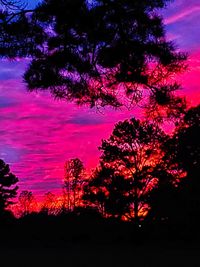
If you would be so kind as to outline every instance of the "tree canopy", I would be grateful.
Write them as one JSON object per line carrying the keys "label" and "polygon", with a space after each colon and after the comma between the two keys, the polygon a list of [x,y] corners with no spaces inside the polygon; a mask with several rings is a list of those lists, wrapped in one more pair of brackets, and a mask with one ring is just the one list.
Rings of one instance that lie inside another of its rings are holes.
{"label": "tree canopy", "polygon": [[100,168],[95,173],[93,178],[86,189],[85,199],[88,199],[91,203],[99,205],[101,209],[105,214],[120,218],[124,218],[137,221],[141,218],[145,216],[149,209],[149,193],[163,176],[167,176],[167,171],[163,162],[164,153],[163,149],[163,145],[168,138],[160,128],[155,124],[151,124],[147,122],[142,122],[134,118],[116,124],[112,134],[108,140],[103,140],[101,148],[102,152]]}
{"label": "tree canopy", "polygon": [[7,164],[2,160],[0,160],[0,213],[5,210],[8,206],[14,203],[12,200],[12,199],[16,197],[17,193],[18,186],[16,186],[17,181],[18,183],[18,178],[12,173],[10,172],[10,168],[8,164]]}
{"label": "tree canopy", "polygon": [[200,132],[200,105],[198,105],[198,106],[190,108],[186,113],[183,119],[183,121],[179,127],[177,127],[177,131],[174,137],[176,145],[175,155],[177,160],[181,166],[183,168],[187,171],[189,176],[192,175],[194,176],[195,172],[197,177],[198,176],[200,169],[200,144],[199,140]]}
{"label": "tree canopy", "polygon": [[[187,110],[184,117],[180,121],[176,128],[173,136],[165,143],[165,155],[164,160],[170,176],[169,175],[162,179],[158,185],[154,190],[151,197],[152,214],[158,218],[173,220],[179,223],[186,223],[189,221],[193,220],[193,223],[199,223],[200,219],[200,200],[199,193],[200,183],[199,179],[200,163],[200,144],[199,140],[200,132],[200,106],[198,105]],[[174,188],[172,176],[176,175],[179,182]]]}
{"label": "tree canopy", "polygon": [[32,212],[33,212],[33,208],[35,199],[33,193],[31,191],[25,190],[21,192],[19,196],[19,201],[20,211],[22,216],[25,216]]}
{"label": "tree canopy", "polygon": [[76,205],[79,204],[80,200],[80,193],[82,186],[83,180],[83,176],[84,166],[82,161],[78,158],[74,158],[69,160],[65,163],[65,168],[64,187],[65,188],[67,195],[67,202],[68,210],[75,209]]}
{"label": "tree canopy", "polygon": [[180,87],[174,80],[174,75],[185,68],[186,54],[176,51],[176,46],[165,38],[165,29],[162,18],[159,14],[158,10],[165,7],[169,0],[139,0],[135,1],[129,0],[98,0],[94,1],[78,0],[71,1],[53,0],[42,0],[33,11],[24,9],[20,12],[10,13],[5,11],[1,13],[0,24],[1,33],[0,54],[4,57],[31,57],[31,62],[24,75],[25,80],[29,90],[49,90],[55,97],[73,101],[79,104],[88,104],[92,107],[107,106],[118,107],[124,104],[131,105],[142,101],[150,107],[149,112],[153,115],[157,114],[159,107],[168,116],[178,115],[184,107],[184,102],[173,94]]}

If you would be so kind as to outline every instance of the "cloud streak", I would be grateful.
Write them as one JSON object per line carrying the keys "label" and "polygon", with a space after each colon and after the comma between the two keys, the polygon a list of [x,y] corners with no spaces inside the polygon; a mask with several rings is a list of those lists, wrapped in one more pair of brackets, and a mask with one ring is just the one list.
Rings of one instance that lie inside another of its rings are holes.
{"label": "cloud streak", "polygon": [[186,19],[186,17],[190,16],[194,16],[196,12],[197,13],[200,14],[200,4],[199,6],[195,6],[190,9],[186,8],[187,9],[180,11],[182,12],[175,13],[177,14],[170,16],[172,17],[169,17],[164,20],[165,22],[165,24],[169,24],[176,23],[176,22],[181,20]]}

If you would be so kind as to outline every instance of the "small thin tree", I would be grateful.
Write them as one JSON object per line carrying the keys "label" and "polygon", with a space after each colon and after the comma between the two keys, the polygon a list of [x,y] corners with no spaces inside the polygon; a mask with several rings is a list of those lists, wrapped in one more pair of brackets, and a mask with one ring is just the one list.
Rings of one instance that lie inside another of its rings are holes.
{"label": "small thin tree", "polygon": [[25,190],[21,192],[19,196],[19,204],[21,212],[21,215],[24,216],[25,216],[32,212],[34,207],[33,208],[35,199],[32,192],[30,191]]}
{"label": "small thin tree", "polygon": [[80,199],[80,198],[79,194],[82,186],[83,176],[84,166],[81,160],[77,158],[75,158],[67,161],[65,165],[65,169],[64,186],[67,192],[67,205],[69,212],[72,208],[74,209],[78,203]]}

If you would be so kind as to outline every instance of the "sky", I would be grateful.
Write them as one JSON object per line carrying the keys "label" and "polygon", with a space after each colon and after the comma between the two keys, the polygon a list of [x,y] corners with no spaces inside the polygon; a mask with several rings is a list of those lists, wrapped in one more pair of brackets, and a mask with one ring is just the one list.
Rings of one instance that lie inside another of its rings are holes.
{"label": "sky", "polygon": [[[48,191],[58,194],[61,194],[64,172],[64,164],[66,160],[76,157],[79,157],[84,163],[88,170],[96,167],[100,153],[97,148],[101,145],[101,140],[108,138],[112,131],[113,127],[119,120],[123,120],[135,116],[142,116],[135,110],[128,111],[124,109],[118,110],[101,110],[101,113],[84,107],[80,108],[73,104],[62,101],[55,101],[51,96],[46,93],[28,93],[22,80],[22,75],[27,66],[27,62],[22,60],[14,61],[7,61],[0,61],[0,158],[10,164],[11,171],[18,176],[20,191],[25,190],[31,190],[39,199]],[[188,66],[188,70],[181,76],[182,88],[182,94],[187,96],[187,99],[190,105],[197,105],[200,101],[200,92],[199,88],[200,76],[200,4],[199,0],[177,0],[170,4],[167,9],[163,11],[164,20],[168,39],[176,42],[178,49],[189,53]],[[34,4],[33,0],[30,4]]]}

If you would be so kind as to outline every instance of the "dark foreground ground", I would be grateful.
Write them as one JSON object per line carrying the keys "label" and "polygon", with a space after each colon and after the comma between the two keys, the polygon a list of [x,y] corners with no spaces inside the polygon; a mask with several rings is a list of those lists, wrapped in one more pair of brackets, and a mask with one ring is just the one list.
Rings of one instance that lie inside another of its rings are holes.
{"label": "dark foreground ground", "polygon": [[33,214],[20,219],[10,218],[0,222],[0,267],[36,267],[40,266],[45,267],[110,267],[192,267],[200,267],[200,220],[192,224],[168,223],[170,222],[141,224],[138,226],[132,223],[105,219],[94,216],[79,216],[71,214],[65,214],[61,216],[48,216],[44,214]]}
{"label": "dark foreground ground", "polygon": [[17,248],[17,243],[15,248],[1,248],[0,257],[0,267],[14,266],[16,267],[25,266],[29,267],[46,266],[59,266],[90,267],[103,267],[107,266],[118,267],[125,266],[130,267],[143,266],[147,267],[150,266],[167,267],[176,266],[187,267],[200,266],[200,245],[195,245],[185,244],[184,246],[180,247],[174,244],[168,245],[155,245],[151,246],[151,244],[139,246],[128,244],[87,244],[81,243],[83,244],[74,244],[68,245],[64,248],[54,249],[53,247],[47,248],[36,247],[32,248]]}

